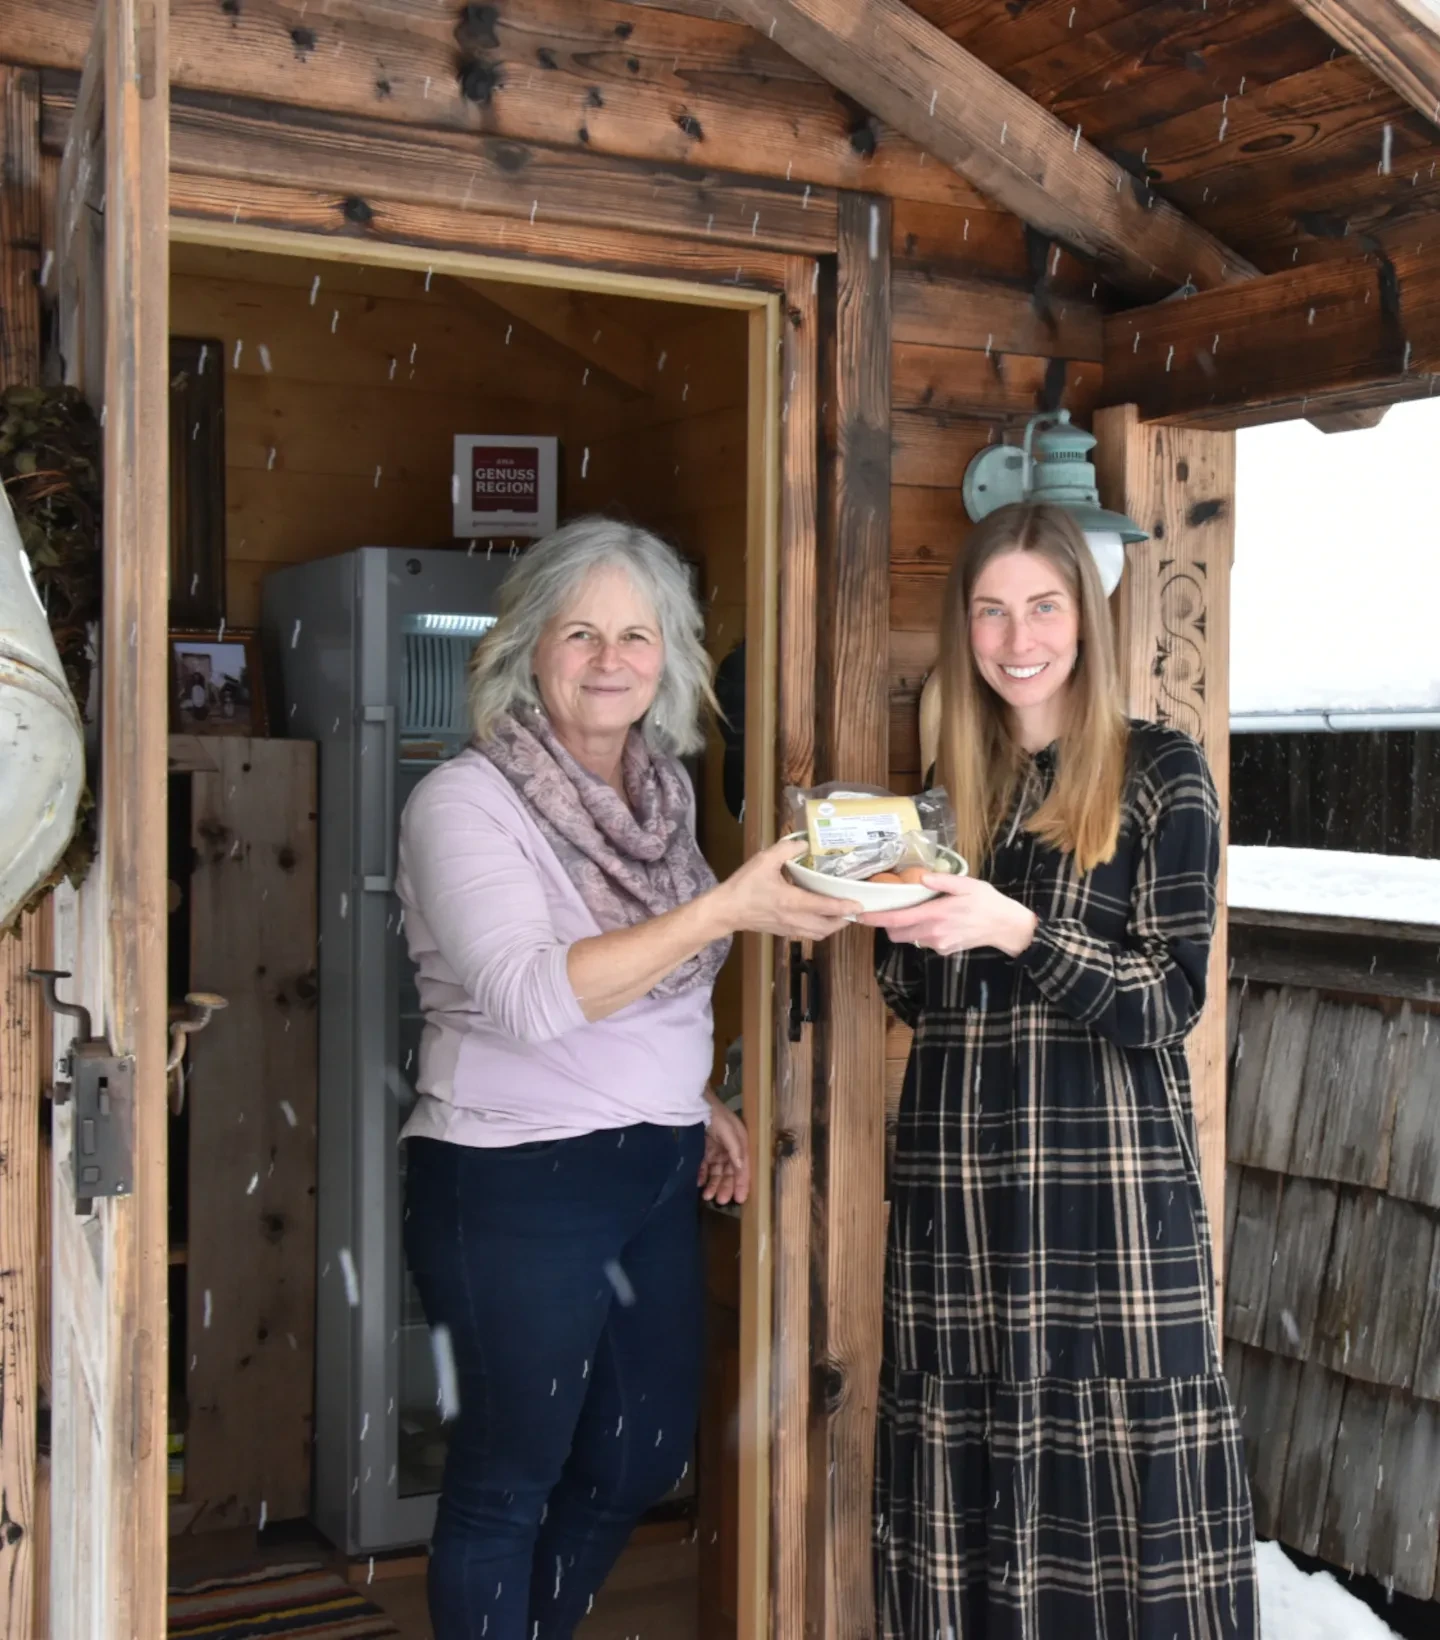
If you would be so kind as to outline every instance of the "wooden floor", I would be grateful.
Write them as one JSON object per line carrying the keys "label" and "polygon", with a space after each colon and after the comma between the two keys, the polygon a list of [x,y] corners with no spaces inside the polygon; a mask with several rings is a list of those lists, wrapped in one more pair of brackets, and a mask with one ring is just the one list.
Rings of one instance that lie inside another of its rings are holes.
{"label": "wooden floor", "polygon": [[[698,1632],[697,1547],[689,1541],[639,1543],[628,1549],[596,1601],[595,1610],[577,1629],[577,1640],[651,1640],[695,1640]],[[174,1585],[251,1570],[267,1564],[304,1558],[330,1562],[342,1576],[347,1573],[347,1562],[320,1539],[292,1536],[258,1545],[252,1531],[179,1536],[170,1540],[170,1583]],[[369,1567],[354,1569],[365,1594],[392,1617],[403,1640],[433,1640],[426,1611],[424,1573],[409,1560],[401,1567],[378,1560],[368,1583]]]}

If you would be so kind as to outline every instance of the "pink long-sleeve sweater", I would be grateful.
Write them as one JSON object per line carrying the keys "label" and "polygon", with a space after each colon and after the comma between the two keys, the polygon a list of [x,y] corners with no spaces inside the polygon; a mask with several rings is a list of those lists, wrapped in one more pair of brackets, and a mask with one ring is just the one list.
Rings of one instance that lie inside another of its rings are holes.
{"label": "pink long-sleeve sweater", "polygon": [[713,1050],[712,994],[707,986],[667,1000],[648,997],[599,1022],[586,1022],[567,975],[567,948],[602,931],[519,796],[489,759],[469,748],[419,782],[401,820],[397,886],[425,1020],[417,1082],[420,1098],[401,1137],[421,1136],[486,1147],[570,1137],[641,1122],[680,1126],[704,1121]]}

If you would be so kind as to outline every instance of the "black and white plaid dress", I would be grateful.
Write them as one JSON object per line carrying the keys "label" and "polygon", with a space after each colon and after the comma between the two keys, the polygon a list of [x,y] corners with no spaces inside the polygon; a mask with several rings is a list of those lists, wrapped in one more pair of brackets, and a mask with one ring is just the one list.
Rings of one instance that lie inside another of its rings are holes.
{"label": "black and white plaid dress", "polygon": [[950,958],[880,939],[879,976],[890,1007],[917,1032],[904,1084],[892,1178],[875,1508],[877,1592],[882,1640],[1246,1640],[1258,1635],[1250,1501],[1242,1445],[1218,1355],[1210,1250],[1184,1044],[1203,1004],[1219,851],[1218,798],[1200,747],[1178,731],[1136,722],[1120,843],[1115,858],[1086,875],[1020,828],[1054,778],[1054,752],[1041,752],[986,873],[996,887],[1038,913],[1036,940],[1017,961],[989,948]]}

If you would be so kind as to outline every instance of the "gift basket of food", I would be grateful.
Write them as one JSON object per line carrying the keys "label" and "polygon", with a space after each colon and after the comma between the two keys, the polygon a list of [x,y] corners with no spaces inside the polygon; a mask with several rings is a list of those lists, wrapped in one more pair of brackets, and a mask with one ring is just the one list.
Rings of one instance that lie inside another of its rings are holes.
{"label": "gift basket of food", "polygon": [[968,863],[949,846],[953,831],[945,793],[934,789],[914,797],[898,796],[880,788],[833,782],[817,788],[786,788],[785,799],[791,827],[789,840],[808,843],[808,851],[785,868],[796,883],[811,891],[858,903],[868,911],[900,910],[925,902],[938,893],[923,880],[934,874],[966,875]]}

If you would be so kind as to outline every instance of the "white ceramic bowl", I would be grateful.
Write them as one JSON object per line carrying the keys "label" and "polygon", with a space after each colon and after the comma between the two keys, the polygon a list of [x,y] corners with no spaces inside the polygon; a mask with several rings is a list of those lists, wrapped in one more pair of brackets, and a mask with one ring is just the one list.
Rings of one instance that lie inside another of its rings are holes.
{"label": "white ceramic bowl", "polygon": [[[908,909],[936,897],[936,892],[921,885],[873,883],[865,880],[851,880],[833,877],[793,861],[786,864],[786,871],[798,886],[825,896],[855,902],[867,912],[881,912]],[[950,849],[940,849],[942,856],[948,861],[956,875],[968,875],[968,866],[964,859]],[[795,834],[788,840],[805,841],[803,834]]]}

